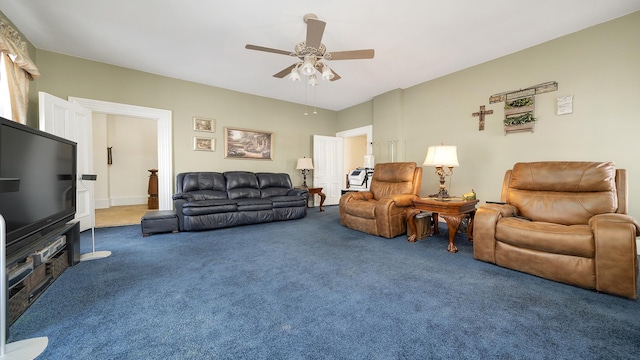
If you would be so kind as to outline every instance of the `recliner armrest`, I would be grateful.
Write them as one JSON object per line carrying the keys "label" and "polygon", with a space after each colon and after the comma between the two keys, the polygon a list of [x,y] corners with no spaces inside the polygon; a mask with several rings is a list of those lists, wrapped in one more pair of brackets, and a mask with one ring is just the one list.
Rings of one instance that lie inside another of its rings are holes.
{"label": "recliner armrest", "polygon": [[630,298],[637,299],[637,293],[638,261],[636,243],[636,239],[639,229],[637,221],[629,215],[623,214],[608,213],[596,215],[590,218],[589,225],[593,233],[595,244],[596,290]]}
{"label": "recliner armrest", "polygon": [[348,192],[343,195],[346,201],[355,200],[364,200],[373,199],[373,194],[369,191],[350,191],[352,192]]}
{"label": "recliner armrest", "polygon": [[488,204],[480,206],[480,209],[484,208],[489,209],[495,210],[499,213],[501,217],[510,217],[518,215],[518,210],[515,206],[508,204]]}
{"label": "recliner armrest", "polygon": [[482,206],[475,212],[473,230],[474,228],[474,258],[480,260],[492,263],[496,262],[495,257],[496,237],[496,227],[499,220],[504,217],[511,217],[517,214],[517,210],[514,206],[507,204],[488,204]]}
{"label": "recliner armrest", "polygon": [[413,201],[418,197],[417,195],[409,194],[403,194],[399,195],[391,195],[383,198],[378,201],[381,201],[388,198],[392,201],[394,202],[397,207],[404,207],[413,206]]}
{"label": "recliner armrest", "polygon": [[589,225],[593,228],[598,222],[602,221],[622,223],[632,224],[635,228],[635,236],[640,236],[640,224],[631,216],[626,214],[610,213],[605,214],[599,214],[592,217],[589,221]]}

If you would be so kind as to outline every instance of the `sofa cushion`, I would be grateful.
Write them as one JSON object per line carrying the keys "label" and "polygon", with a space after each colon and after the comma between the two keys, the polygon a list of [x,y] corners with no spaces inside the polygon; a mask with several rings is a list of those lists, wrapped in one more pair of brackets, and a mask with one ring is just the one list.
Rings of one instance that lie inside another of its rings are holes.
{"label": "sofa cushion", "polygon": [[213,200],[227,200],[227,195],[226,191],[204,190],[196,190],[189,192],[189,196],[190,196],[192,201]]}
{"label": "sofa cushion", "polygon": [[414,178],[417,164],[413,162],[408,162],[406,163],[396,163],[376,164],[376,165],[371,183],[370,190],[376,200],[378,200],[386,196],[394,194],[411,194],[414,188]]}
{"label": "sofa cushion", "polygon": [[575,256],[587,258],[593,258],[595,255],[595,243],[591,229],[588,225],[573,225],[569,226],[551,223],[530,221],[511,217],[506,217],[498,221],[496,227],[495,237],[498,241],[522,248],[548,253]]}
{"label": "sofa cushion", "polygon": [[614,164],[610,162],[535,162],[531,163],[518,163],[514,165],[511,175],[507,196],[507,202],[519,209],[521,215],[539,221],[568,225],[582,224],[586,225],[592,216],[598,214],[615,212],[618,208]]}
{"label": "sofa cushion", "polygon": [[189,216],[212,214],[229,212],[233,212],[237,211],[238,207],[236,201],[227,199],[223,199],[219,200],[211,200],[193,201],[183,204],[182,209],[182,214]]}
{"label": "sofa cushion", "polygon": [[288,174],[284,173],[256,173],[256,174],[261,192],[261,197],[264,198],[276,196],[282,196],[286,195],[293,188],[290,178]]}
{"label": "sofa cushion", "polygon": [[370,219],[375,219],[375,211],[378,201],[370,199],[366,200],[349,201],[348,206],[344,206],[340,209],[345,213],[357,218]]}
{"label": "sofa cushion", "polygon": [[239,198],[241,199],[236,199],[237,203],[237,211],[251,211],[266,210],[270,210],[273,208],[271,200],[267,199],[255,198]]}
{"label": "sofa cushion", "polygon": [[184,193],[202,190],[209,190],[215,192],[219,196],[223,195],[226,199],[226,181],[223,174],[214,172],[196,172],[184,174],[182,181],[182,188],[177,190]]}
{"label": "sofa cushion", "polygon": [[254,173],[241,171],[232,171],[223,173],[226,180],[226,188],[229,199],[252,198],[260,198],[260,193],[258,179]]}
{"label": "sofa cushion", "polygon": [[274,196],[269,198],[273,205],[273,208],[300,207],[306,207],[307,201],[305,197],[301,196]]}

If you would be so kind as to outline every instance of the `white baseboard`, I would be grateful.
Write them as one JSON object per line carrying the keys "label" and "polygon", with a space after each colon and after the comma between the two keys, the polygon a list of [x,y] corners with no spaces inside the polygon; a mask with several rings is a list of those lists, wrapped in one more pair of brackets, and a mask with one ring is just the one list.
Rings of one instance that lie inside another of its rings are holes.
{"label": "white baseboard", "polygon": [[111,198],[110,202],[111,206],[119,206],[134,205],[138,205],[147,204],[147,197],[121,197],[119,198]]}
{"label": "white baseboard", "polygon": [[112,197],[109,202],[110,206],[119,206],[136,205],[140,205],[147,204],[148,199],[146,198],[148,197]]}
{"label": "white baseboard", "polygon": [[148,204],[148,197],[137,196],[139,197],[123,197],[100,199],[95,199],[95,209],[106,209],[115,206],[142,205]]}
{"label": "white baseboard", "polygon": [[95,202],[95,209],[105,209],[110,207],[109,203],[110,203],[109,199],[96,199]]}

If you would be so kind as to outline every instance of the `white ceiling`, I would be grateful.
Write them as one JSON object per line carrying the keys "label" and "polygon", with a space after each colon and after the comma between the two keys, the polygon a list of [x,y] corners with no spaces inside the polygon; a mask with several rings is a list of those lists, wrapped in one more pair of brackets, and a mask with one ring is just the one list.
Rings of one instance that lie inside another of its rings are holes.
{"label": "white ceiling", "polygon": [[[299,42],[305,40],[306,26],[302,19],[304,14],[313,13],[327,23],[323,40],[329,52],[373,48],[376,56],[369,60],[340,60],[327,63],[343,78],[333,82],[321,81],[316,94],[316,105],[321,108],[339,110],[361,103],[385,92],[418,84],[640,10],[640,0],[327,0],[323,1],[295,0],[107,0],[98,1],[82,0],[0,0],[0,9],[37,48],[166,76],[301,104],[306,103],[303,83],[271,77],[294,62],[297,58],[245,49],[245,43],[290,51]],[[313,103],[313,91],[309,91],[308,102]]]}

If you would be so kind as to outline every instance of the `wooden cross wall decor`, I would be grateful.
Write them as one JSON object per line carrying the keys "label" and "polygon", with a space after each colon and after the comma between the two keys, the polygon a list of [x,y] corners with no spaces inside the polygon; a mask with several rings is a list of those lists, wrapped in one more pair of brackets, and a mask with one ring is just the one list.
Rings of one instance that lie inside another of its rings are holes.
{"label": "wooden cross wall decor", "polygon": [[480,108],[479,112],[476,112],[472,113],[472,116],[477,117],[479,117],[479,131],[483,131],[485,128],[485,115],[493,114],[493,110],[485,110],[485,105],[481,105]]}

